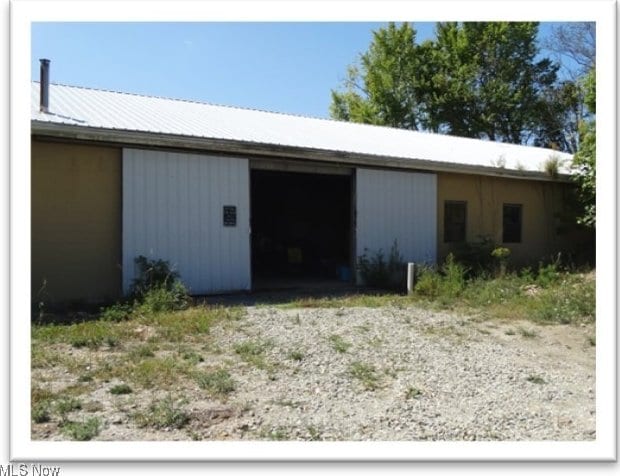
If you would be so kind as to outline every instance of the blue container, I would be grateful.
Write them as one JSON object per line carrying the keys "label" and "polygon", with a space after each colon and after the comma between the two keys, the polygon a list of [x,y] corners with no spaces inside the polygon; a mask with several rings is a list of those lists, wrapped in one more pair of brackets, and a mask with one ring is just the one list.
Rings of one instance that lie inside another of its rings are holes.
{"label": "blue container", "polygon": [[338,277],[340,281],[345,282],[349,282],[351,279],[351,271],[349,267],[345,266],[342,266],[338,267]]}

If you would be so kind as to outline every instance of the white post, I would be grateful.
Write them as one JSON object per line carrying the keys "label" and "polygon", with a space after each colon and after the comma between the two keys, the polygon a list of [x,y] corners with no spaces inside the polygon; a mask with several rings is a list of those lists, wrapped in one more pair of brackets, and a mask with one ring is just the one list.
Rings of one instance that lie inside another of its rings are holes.
{"label": "white post", "polygon": [[415,263],[408,263],[407,266],[407,290],[408,294],[412,294],[414,289],[415,283]]}

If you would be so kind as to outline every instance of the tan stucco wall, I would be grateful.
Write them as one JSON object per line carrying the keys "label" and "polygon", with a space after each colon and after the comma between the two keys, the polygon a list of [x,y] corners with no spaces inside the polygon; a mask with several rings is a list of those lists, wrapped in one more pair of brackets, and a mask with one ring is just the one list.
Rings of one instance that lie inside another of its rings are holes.
{"label": "tan stucco wall", "polygon": [[121,288],[121,148],[47,142],[34,139],[31,143],[32,185],[31,195],[32,199],[32,299],[53,302],[62,302],[74,300],[97,301],[119,297]]}
{"label": "tan stucco wall", "polygon": [[[455,245],[444,243],[444,201],[450,200],[467,202],[467,217],[466,238],[468,242],[478,242],[481,236],[490,237],[497,244],[511,249],[511,261],[515,264],[535,264],[542,258],[546,258],[569,245],[570,233],[557,233],[562,224],[560,216],[566,212],[565,195],[568,184],[472,175],[440,173],[438,177],[438,236],[438,261],[442,261]],[[503,206],[505,204],[522,204],[522,230],[521,243],[502,244],[502,222]]]}

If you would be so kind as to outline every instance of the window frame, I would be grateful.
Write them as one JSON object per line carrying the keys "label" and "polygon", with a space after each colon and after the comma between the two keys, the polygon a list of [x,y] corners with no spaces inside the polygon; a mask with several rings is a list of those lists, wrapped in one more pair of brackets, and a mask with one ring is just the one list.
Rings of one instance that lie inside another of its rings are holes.
{"label": "window frame", "polygon": [[[466,200],[444,200],[443,229],[443,242],[451,244],[465,243],[467,240],[468,211],[468,204]],[[448,216],[447,209],[449,205],[458,205],[464,207],[464,217],[462,235],[462,239],[451,239],[448,235],[448,230],[455,226],[449,227],[447,222]]]}
{"label": "window frame", "polygon": [[[503,203],[502,210],[502,243],[511,244],[518,244],[523,242],[523,204],[515,203]],[[516,241],[512,235],[507,238],[507,226],[515,226],[515,224],[506,224],[506,208],[511,208],[519,210],[518,219],[518,237]]]}

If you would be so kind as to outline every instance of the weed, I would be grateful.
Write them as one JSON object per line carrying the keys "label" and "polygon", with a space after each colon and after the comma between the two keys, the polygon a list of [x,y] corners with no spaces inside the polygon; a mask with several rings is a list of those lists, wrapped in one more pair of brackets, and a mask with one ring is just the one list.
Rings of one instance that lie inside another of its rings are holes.
{"label": "weed", "polygon": [[322,440],[322,436],[320,431],[315,427],[311,425],[306,427],[309,435],[309,440],[312,441],[320,441]]}
{"label": "weed", "polygon": [[235,390],[236,384],[227,370],[223,369],[210,372],[200,372],[195,374],[194,377],[199,387],[207,391],[212,396],[222,397],[227,395]]}
{"label": "weed", "polygon": [[545,384],[546,382],[542,377],[535,375],[530,375],[525,379],[529,382],[537,384]]}
{"label": "weed", "polygon": [[516,335],[516,331],[513,329],[508,329],[503,333],[506,335],[507,335],[511,336]]}
{"label": "weed", "polygon": [[110,393],[114,395],[119,395],[128,394],[133,392],[132,388],[129,385],[125,384],[119,384],[114,386],[110,389]]}
{"label": "weed", "polygon": [[131,361],[137,362],[146,358],[153,357],[156,355],[154,353],[157,349],[157,347],[150,343],[148,344],[144,344],[133,348],[129,351],[128,356]]}
{"label": "weed", "polygon": [[32,406],[31,414],[32,420],[36,423],[42,423],[50,421],[50,407],[49,402],[40,402]]}
{"label": "weed", "polygon": [[82,408],[82,404],[80,400],[75,398],[69,397],[63,397],[55,402],[55,410],[63,420],[65,419],[67,414],[73,411],[78,410]]}
{"label": "weed", "polygon": [[336,334],[332,334],[328,339],[331,344],[333,349],[337,352],[341,353],[345,353],[350,348],[352,344],[347,342],[340,336]]}
{"label": "weed", "polygon": [[248,341],[236,344],[234,347],[235,353],[239,355],[244,362],[250,363],[261,369],[266,369],[268,366],[264,358],[265,351],[272,345],[270,342],[256,341]]}
{"label": "weed", "polygon": [[386,262],[382,249],[369,256],[369,250],[365,249],[363,254],[358,257],[357,266],[361,277],[365,285],[383,289],[396,289],[400,290],[404,289],[405,283],[405,265],[403,259],[398,250],[398,245],[395,239]]}
{"label": "weed", "polygon": [[288,358],[294,361],[298,362],[303,360],[305,356],[305,355],[302,351],[298,350],[293,350],[288,353]]}
{"label": "weed", "polygon": [[119,322],[124,321],[130,319],[131,314],[133,310],[132,306],[126,303],[118,303],[111,306],[104,308],[100,309],[100,316],[102,320],[113,322]]}
{"label": "weed", "polygon": [[376,369],[371,365],[370,365],[357,361],[350,364],[349,369],[349,375],[355,378],[360,381],[366,390],[374,390],[379,388],[379,377],[377,376]]}
{"label": "weed", "polygon": [[590,346],[595,347],[596,345],[596,336],[589,336],[588,338],[588,342]]}
{"label": "weed", "polygon": [[138,384],[146,388],[155,387],[169,387],[179,380],[183,375],[187,374],[189,365],[185,362],[177,360],[171,357],[165,357],[163,358],[152,358],[141,361],[129,370],[129,380]]}
{"label": "weed", "polygon": [[409,400],[410,399],[415,399],[421,396],[423,392],[419,389],[415,387],[409,387],[406,392],[405,394],[405,398]]}
{"label": "weed", "polygon": [[62,424],[61,429],[64,434],[74,440],[79,441],[86,441],[91,439],[99,434],[101,425],[99,418],[93,417],[80,422],[72,422],[68,421]]}
{"label": "weed", "polygon": [[520,335],[525,338],[534,338],[538,336],[538,334],[536,331],[527,329],[521,327],[519,330]]}
{"label": "weed", "polygon": [[204,362],[204,358],[201,355],[190,349],[181,349],[180,348],[179,353],[182,359],[193,365],[198,364],[196,363]]}
{"label": "weed", "polygon": [[93,375],[90,373],[84,373],[78,377],[78,382],[84,383],[88,383],[93,381]]}
{"label": "weed", "polygon": [[133,413],[133,417],[138,427],[152,427],[157,429],[170,428],[180,429],[187,424],[189,420],[189,416],[182,408],[184,402],[179,402],[175,403],[171,396],[168,396],[162,400],[152,402],[146,411]]}

